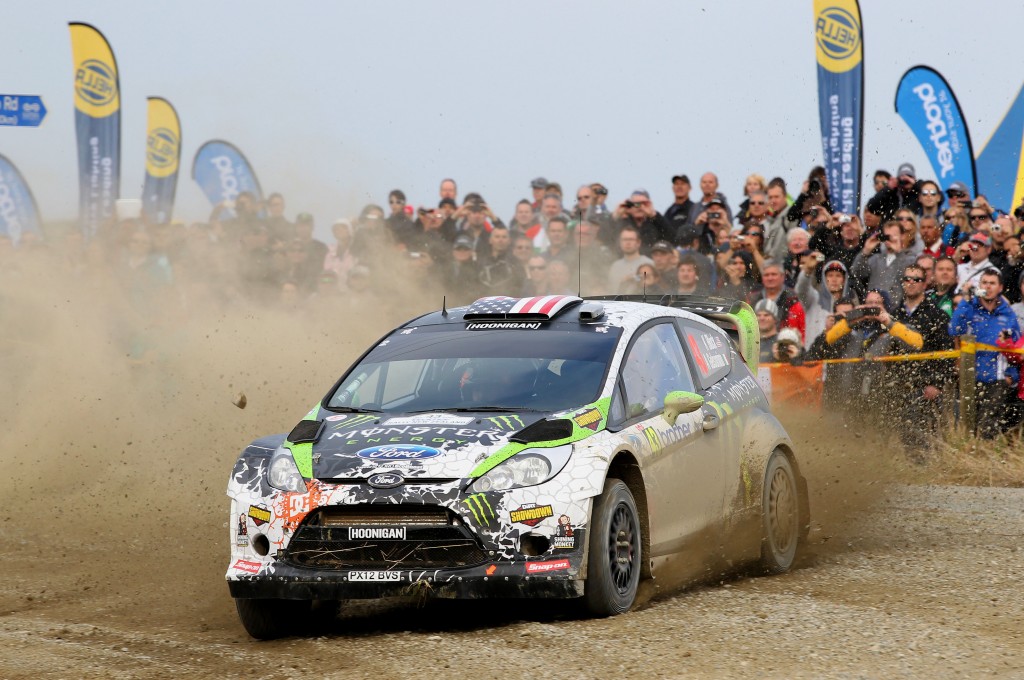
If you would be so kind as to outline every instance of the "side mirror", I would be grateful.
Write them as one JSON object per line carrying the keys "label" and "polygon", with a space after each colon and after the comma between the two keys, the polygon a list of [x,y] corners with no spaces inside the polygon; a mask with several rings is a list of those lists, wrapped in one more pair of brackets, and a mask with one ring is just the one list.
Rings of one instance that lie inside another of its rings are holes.
{"label": "side mirror", "polygon": [[683,391],[674,391],[668,393],[664,400],[664,408],[662,416],[670,425],[674,426],[677,419],[680,414],[691,413],[701,408],[705,401],[702,396],[691,392]]}

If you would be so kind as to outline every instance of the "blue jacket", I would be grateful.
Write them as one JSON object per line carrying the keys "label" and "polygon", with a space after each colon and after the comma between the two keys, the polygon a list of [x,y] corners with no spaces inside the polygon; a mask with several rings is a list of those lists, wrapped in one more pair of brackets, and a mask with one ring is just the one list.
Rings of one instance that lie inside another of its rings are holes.
{"label": "blue jacket", "polygon": [[[972,297],[963,299],[953,312],[950,324],[950,335],[959,336],[970,333],[981,343],[995,345],[1002,330],[1010,330],[1015,342],[1020,336],[1020,330],[1015,313],[1002,297],[993,312],[988,312],[977,298]],[[1017,368],[1008,365],[1004,357],[999,352],[979,351],[976,357],[976,381],[986,383],[994,383],[1007,376],[1017,379]]]}

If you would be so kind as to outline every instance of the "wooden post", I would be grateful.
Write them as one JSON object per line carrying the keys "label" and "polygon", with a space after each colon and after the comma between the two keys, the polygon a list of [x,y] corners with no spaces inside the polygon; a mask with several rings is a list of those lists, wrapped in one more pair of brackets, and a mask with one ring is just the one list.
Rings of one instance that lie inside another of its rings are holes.
{"label": "wooden post", "polygon": [[977,409],[975,389],[976,383],[976,339],[974,335],[967,334],[960,337],[959,377],[960,407],[960,423],[965,432],[973,435],[976,429],[977,417]]}

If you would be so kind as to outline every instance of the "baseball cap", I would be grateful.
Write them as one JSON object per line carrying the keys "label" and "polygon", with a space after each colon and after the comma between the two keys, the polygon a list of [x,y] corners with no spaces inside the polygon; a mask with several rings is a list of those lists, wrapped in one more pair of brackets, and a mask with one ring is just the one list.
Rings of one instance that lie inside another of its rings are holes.
{"label": "baseball cap", "polygon": [[977,243],[977,244],[989,247],[991,246],[991,242],[990,238],[986,235],[982,233],[975,233],[970,237],[969,242]]}
{"label": "baseball cap", "polygon": [[541,189],[545,188],[549,184],[546,178],[542,177],[537,177],[532,179],[530,183],[531,188],[536,189]]}
{"label": "baseball cap", "polygon": [[446,207],[457,208],[457,204],[453,199],[449,198],[444,198],[439,201],[438,207],[441,208]]}
{"label": "baseball cap", "polygon": [[961,193],[965,195],[969,195],[969,191],[967,186],[961,181],[954,181],[949,187],[946,191],[947,195],[952,191],[956,191]]}
{"label": "baseball cap", "polygon": [[671,180],[673,182],[680,181],[684,182],[689,185],[691,182],[686,174],[679,174],[673,176]]}
{"label": "baseball cap", "polygon": [[717,194],[707,203],[708,208],[712,205],[717,205],[725,207],[725,203],[723,199]]}
{"label": "baseball cap", "polygon": [[453,249],[465,248],[466,249],[473,249],[473,238],[465,234],[461,234],[455,238],[453,245]]}
{"label": "baseball cap", "polygon": [[788,327],[780,330],[777,335],[777,342],[789,342],[797,344],[801,344],[801,341],[799,331],[793,328]]}
{"label": "baseball cap", "polygon": [[778,316],[778,306],[774,301],[767,299],[762,299],[755,304],[754,309],[755,313],[763,311],[770,313],[774,316]]}
{"label": "baseball cap", "polygon": [[832,271],[839,271],[845,275],[847,274],[846,269],[843,264],[837,261],[830,261],[825,267],[822,274]]}
{"label": "baseball cap", "polygon": [[912,177],[916,179],[916,173],[915,169],[913,165],[909,163],[902,163],[898,169],[897,176],[904,176],[904,175]]}
{"label": "baseball cap", "polygon": [[675,248],[672,244],[667,241],[663,240],[659,240],[652,245],[651,250],[652,252],[657,251],[670,252]]}
{"label": "baseball cap", "polygon": [[314,219],[310,213],[306,212],[302,212],[297,215],[296,219],[296,223],[313,223]]}

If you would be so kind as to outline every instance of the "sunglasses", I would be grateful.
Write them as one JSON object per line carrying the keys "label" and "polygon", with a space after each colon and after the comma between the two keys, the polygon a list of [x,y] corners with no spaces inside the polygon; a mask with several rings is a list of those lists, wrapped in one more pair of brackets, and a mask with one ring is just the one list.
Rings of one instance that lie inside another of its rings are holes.
{"label": "sunglasses", "polygon": [[919,193],[922,195],[929,196],[933,196],[938,195],[938,192],[934,190],[923,190]]}
{"label": "sunglasses", "polygon": [[970,221],[976,221],[988,219],[988,216],[984,214],[979,214],[981,215],[970,215]]}
{"label": "sunglasses", "polygon": [[903,282],[911,282],[920,283],[924,281],[924,277],[917,277],[905,276],[901,278]]}
{"label": "sunglasses", "polygon": [[948,196],[954,198],[961,198],[966,196],[966,194],[962,192],[954,190],[948,190],[947,193]]}
{"label": "sunglasses", "polygon": [[750,201],[750,205],[766,205],[766,202],[764,201]]}
{"label": "sunglasses", "polygon": [[908,216],[902,216],[897,218],[898,221],[913,222],[913,218]]}

